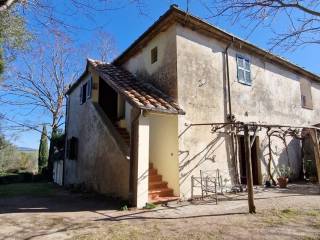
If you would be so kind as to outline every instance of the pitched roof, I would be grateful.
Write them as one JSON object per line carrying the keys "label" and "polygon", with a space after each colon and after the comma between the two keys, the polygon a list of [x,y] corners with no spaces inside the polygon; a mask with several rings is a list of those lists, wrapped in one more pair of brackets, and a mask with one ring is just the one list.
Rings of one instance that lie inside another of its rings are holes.
{"label": "pitched roof", "polygon": [[150,111],[157,112],[175,114],[186,114],[171,97],[165,94],[150,83],[148,82],[143,82],[139,80],[132,74],[126,70],[118,66],[111,64],[102,62],[96,60],[88,59],[88,63],[99,76],[111,87],[125,98],[129,103],[138,108]]}
{"label": "pitched roof", "polygon": [[135,41],[118,57],[112,62],[116,65],[120,65],[126,62],[130,57],[134,55],[158,34],[166,29],[175,23],[178,23],[185,27],[191,28],[193,30],[205,34],[218,40],[226,43],[227,45],[233,43],[233,46],[241,49],[249,51],[269,61],[277,64],[303,76],[316,81],[320,81],[320,76],[305,69],[283,58],[263,49],[258,47],[253,44],[227,32],[189,13],[179,9],[177,5],[172,5],[168,11],[166,12],[151,26]]}

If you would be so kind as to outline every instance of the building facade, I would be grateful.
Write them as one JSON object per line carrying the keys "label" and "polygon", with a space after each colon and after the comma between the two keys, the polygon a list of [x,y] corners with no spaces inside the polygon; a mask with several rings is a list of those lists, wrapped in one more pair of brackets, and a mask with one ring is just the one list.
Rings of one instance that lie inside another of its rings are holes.
{"label": "building facade", "polygon": [[[132,199],[135,205],[142,207],[149,201],[158,197],[178,197],[182,199],[189,199],[192,193],[191,182],[192,176],[199,176],[200,171],[215,171],[219,169],[224,182],[233,185],[246,183],[246,173],[243,132],[237,131],[228,125],[216,130],[214,124],[236,122],[254,123],[264,125],[311,126],[319,123],[320,109],[320,81],[319,77],[279,57],[275,56],[190,15],[173,6],[131,46],[110,65],[89,59],[85,73],[68,91],[67,121],[66,130],[68,153],[65,163],[65,184],[78,184],[82,183],[99,192]],[[299,178],[302,168],[302,150],[301,141],[291,137],[285,137],[285,142],[279,138],[272,138],[271,144],[272,156],[272,172],[276,177],[280,165],[290,166],[293,178]],[[254,184],[261,185],[267,175],[269,150],[267,128],[261,128],[256,134],[251,152]]]}

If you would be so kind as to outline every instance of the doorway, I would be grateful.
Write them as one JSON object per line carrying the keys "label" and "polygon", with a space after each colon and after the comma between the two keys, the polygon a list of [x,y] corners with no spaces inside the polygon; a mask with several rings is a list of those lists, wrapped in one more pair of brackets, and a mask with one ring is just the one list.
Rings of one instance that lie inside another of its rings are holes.
{"label": "doorway", "polygon": [[99,97],[98,102],[100,106],[106,114],[110,120],[114,123],[117,121],[117,107],[118,109],[117,102],[118,96],[117,92],[110,87],[104,80],[100,78],[99,81]]}
{"label": "doorway", "polygon": [[[258,137],[256,137],[253,144],[251,148],[251,161],[252,167],[253,185],[259,185],[260,183],[259,178],[260,170],[260,166],[258,156],[258,144],[259,140]],[[239,136],[238,143],[239,141],[239,157],[240,177],[240,183],[243,184],[247,184],[247,175],[246,170],[247,170],[246,166],[245,149],[244,136]],[[250,138],[250,143],[253,139],[252,135]]]}

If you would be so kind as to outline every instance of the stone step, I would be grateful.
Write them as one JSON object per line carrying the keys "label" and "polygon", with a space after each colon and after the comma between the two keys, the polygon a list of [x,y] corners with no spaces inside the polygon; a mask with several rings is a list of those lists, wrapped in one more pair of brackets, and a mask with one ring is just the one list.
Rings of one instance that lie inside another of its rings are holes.
{"label": "stone step", "polygon": [[149,175],[149,184],[151,182],[162,181],[162,176],[160,175]]}
{"label": "stone step", "polygon": [[154,199],[152,198],[161,197],[169,197],[173,196],[173,190],[169,188],[159,188],[161,189],[149,190],[149,198]]}
{"label": "stone step", "polygon": [[153,190],[161,188],[166,188],[168,187],[167,182],[161,181],[156,181],[150,182],[149,180],[149,190]]}
{"label": "stone step", "polygon": [[130,136],[126,129],[125,128],[121,128],[116,126],[115,127],[121,137],[127,145],[130,145]]}
{"label": "stone step", "polygon": [[149,198],[149,202],[155,204],[165,203],[173,201],[178,201],[179,199],[179,197],[174,196],[172,197],[155,197],[151,199],[152,198]]}
{"label": "stone step", "polygon": [[158,173],[156,169],[152,168],[150,169],[149,167],[149,176],[154,175],[158,175]]}

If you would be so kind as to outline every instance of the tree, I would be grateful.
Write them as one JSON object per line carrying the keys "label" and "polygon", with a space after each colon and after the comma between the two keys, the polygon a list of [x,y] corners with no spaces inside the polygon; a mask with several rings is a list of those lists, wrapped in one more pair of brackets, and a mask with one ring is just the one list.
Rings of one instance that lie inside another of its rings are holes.
{"label": "tree", "polygon": [[[28,118],[25,117],[27,123],[18,123],[29,130],[37,129],[39,125],[47,124],[50,128],[50,149],[52,149],[51,142],[51,138],[55,135],[58,128],[64,124],[65,93],[69,86],[77,77],[79,71],[83,69],[79,58],[85,60],[84,56],[80,57],[76,48],[73,48],[72,44],[66,36],[61,36],[52,38],[52,42],[46,43],[40,42],[36,42],[31,46],[32,51],[22,57],[20,65],[18,69],[12,68],[11,71],[12,77],[4,82],[0,91],[0,102],[8,105],[12,107],[19,107],[20,112],[24,109],[30,111],[26,115],[30,116],[30,121],[34,120],[33,124],[27,122]],[[49,122],[43,122],[45,119],[36,118],[31,114],[41,112]],[[51,161],[52,157],[50,155],[53,151],[49,151],[49,157],[48,164],[49,172],[52,165]]]}
{"label": "tree", "polygon": [[18,13],[14,7],[6,10],[0,11],[0,75],[3,73],[5,66],[12,62],[15,58],[18,52],[25,50],[26,43],[33,37],[26,29],[26,25],[24,19]]}
{"label": "tree", "polygon": [[[307,0],[212,0],[207,2],[205,5],[210,11],[212,17],[226,16],[231,18],[233,22],[238,22],[242,20],[246,21],[246,27],[251,27],[253,32],[259,25],[270,28],[273,33],[273,37],[270,39],[271,49],[278,47],[285,49],[285,50],[292,49],[308,44],[320,44],[320,0],[315,0],[311,1]],[[285,18],[285,26],[280,27],[281,24],[275,20],[280,16],[283,22]]]}
{"label": "tree", "polygon": [[43,125],[43,128],[41,136],[39,148],[38,161],[38,171],[41,172],[43,168],[44,168],[47,166],[48,162],[48,138],[46,127],[47,126]]}

